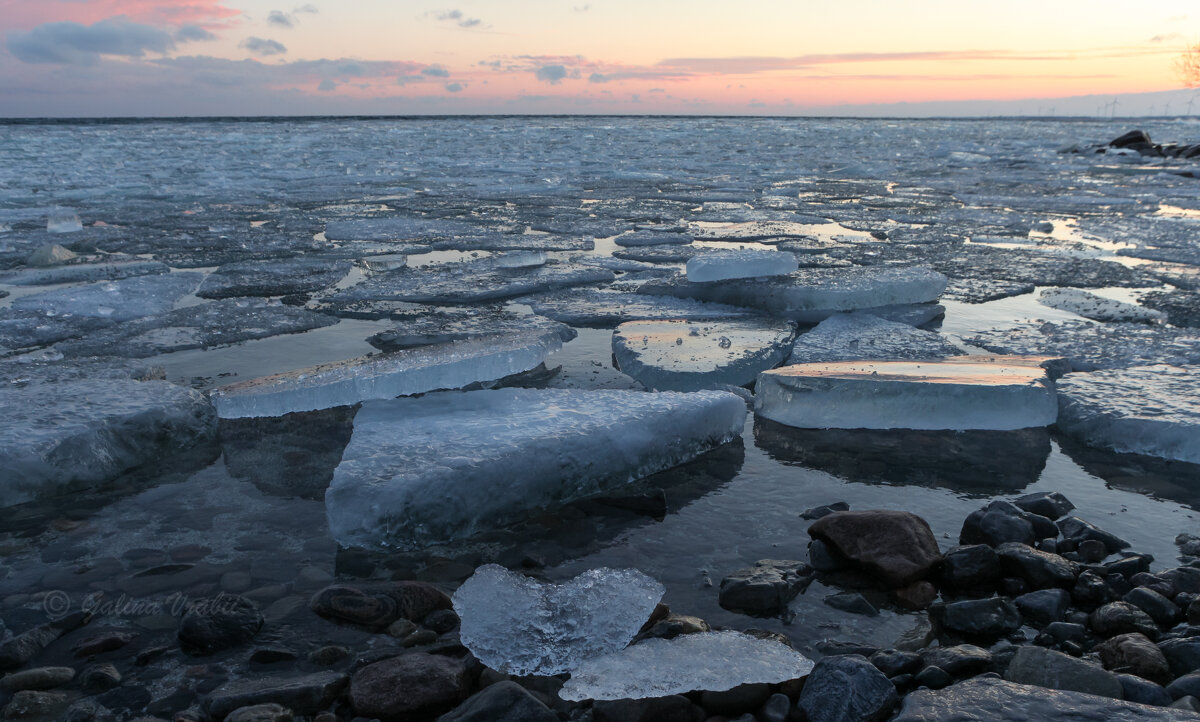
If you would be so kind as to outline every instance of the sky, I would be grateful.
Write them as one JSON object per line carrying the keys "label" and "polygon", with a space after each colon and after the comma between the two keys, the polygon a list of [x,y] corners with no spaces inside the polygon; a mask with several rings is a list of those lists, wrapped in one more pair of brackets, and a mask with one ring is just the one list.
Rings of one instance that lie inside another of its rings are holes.
{"label": "sky", "polygon": [[1121,114],[1200,112],[1200,95],[1184,88],[1174,62],[1188,45],[1200,42],[1200,7],[1192,0],[1153,0],[1138,7],[1106,0],[1055,0],[992,2],[981,0],[758,0],[752,3],[702,0],[339,0],[0,0],[0,117],[36,117],[523,113],[833,115]]}

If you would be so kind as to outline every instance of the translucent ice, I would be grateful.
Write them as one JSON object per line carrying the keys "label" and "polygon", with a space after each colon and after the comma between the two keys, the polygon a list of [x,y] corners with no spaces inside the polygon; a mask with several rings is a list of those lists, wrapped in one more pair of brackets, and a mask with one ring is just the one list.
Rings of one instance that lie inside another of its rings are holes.
{"label": "translucent ice", "polygon": [[684,245],[692,243],[693,238],[690,234],[665,231],[649,231],[643,230],[625,234],[613,239],[618,246],[633,247],[667,245]]}
{"label": "translucent ice", "polygon": [[493,381],[537,367],[551,353],[561,346],[560,338],[555,331],[530,331],[519,333],[477,337],[466,340],[402,350],[392,353],[302,369],[221,387],[212,393],[212,400],[222,418],[262,417],[348,405],[371,399],[385,399],[443,389],[459,388],[473,383]]}
{"label": "translucent ice", "polygon": [[378,218],[330,221],[326,223],[325,234],[327,239],[333,241],[391,241],[445,237],[461,234],[471,234],[480,232],[480,227],[467,222],[435,218],[405,217],[383,217]]}
{"label": "translucent ice", "polygon": [[170,269],[167,265],[156,261],[124,261],[120,262],[71,265],[48,268],[37,268],[23,269],[0,276],[0,282],[23,286],[48,285],[106,280],[116,280],[136,276],[162,274],[168,273]]}
{"label": "translucent ice", "polygon": [[461,619],[461,642],[486,666],[500,672],[519,675],[550,675],[571,671],[589,659],[623,649],[649,619],[665,590],[659,582],[635,569],[592,569],[561,585],[545,584],[493,564],[482,566],[453,594],[454,609]]}
{"label": "translucent ice", "polygon": [[825,219],[805,218],[805,222],[785,221],[755,221],[730,225],[705,227],[697,230],[697,238],[708,240],[735,241],[746,241],[770,238],[797,237],[811,235],[813,229],[808,221],[812,221],[823,224]]}
{"label": "translucent ice", "polygon": [[959,355],[963,352],[938,333],[918,329],[906,324],[888,321],[866,313],[858,312],[849,314],[834,314],[812,329],[796,337],[788,364],[858,360],[891,360],[932,358]]}
{"label": "translucent ice", "polygon": [[685,462],[740,435],[744,425],[745,403],[735,394],[711,391],[690,394],[509,388],[496,390],[444,393],[364,404],[355,420],[354,432],[326,494],[326,508],[332,534],[343,545],[418,547],[460,538],[522,518],[531,510],[621,488],[634,480]]}
{"label": "translucent ice", "polygon": [[494,257],[498,268],[529,268],[545,265],[547,258],[545,253],[540,251],[520,251],[502,254]]}
{"label": "translucent ice", "polygon": [[220,267],[206,278],[197,292],[199,297],[216,299],[243,296],[278,296],[313,292],[332,286],[344,277],[351,267],[349,261],[299,257],[288,259],[275,259],[264,261],[250,261],[228,264]]}
{"label": "translucent ice", "polygon": [[613,354],[620,370],[650,388],[663,390],[688,391],[725,385],[740,386],[753,383],[759,372],[779,365],[788,356],[795,328],[788,322],[766,318],[748,318],[713,321],[672,320],[654,321],[633,321],[622,324],[614,331],[612,339]]}
{"label": "translucent ice", "polygon": [[768,313],[810,323],[816,323],[835,312],[865,309],[886,305],[926,303],[935,300],[945,288],[947,278],[927,268],[857,267],[844,269],[802,269],[786,276],[752,279],[740,279],[707,283],[692,283],[680,278],[648,281],[639,288],[639,292],[657,295],[666,295],[756,308]]}
{"label": "translucent ice", "polygon": [[655,296],[602,289],[580,288],[541,294],[524,299],[536,313],[576,326],[611,327],[626,321],[683,318],[694,320],[743,317],[755,314],[750,310],[727,305],[663,296]]}
{"label": "translucent ice", "polygon": [[743,684],[773,684],[805,677],[815,667],[810,660],[778,641],[756,638],[733,630],[680,635],[672,639],[647,639],[618,652],[586,661],[573,671],[571,678],[560,691],[560,697],[568,701],[653,698],[696,691],[725,691]]}
{"label": "translucent ice", "polygon": [[57,212],[48,216],[46,226],[47,233],[66,233],[82,231],[82,225],[80,219],[77,214],[69,212]]}
{"label": "translucent ice", "polygon": [[772,421],[800,428],[889,429],[1011,430],[1045,426],[1055,422],[1057,407],[1054,384],[1041,364],[1045,358],[959,356],[940,360],[816,363],[787,366],[760,374],[756,390],[755,413]]}
{"label": "translucent ice", "polygon": [[193,291],[203,278],[203,274],[190,272],[143,276],[61,289],[21,297],[12,301],[12,308],[58,314],[94,317],[120,321],[163,313],[170,310],[179,299]]}
{"label": "translucent ice", "polygon": [[720,251],[695,257],[687,261],[686,268],[687,279],[691,282],[708,282],[721,280],[786,275],[797,270],[798,266],[795,256],[787,252],[746,249]]}
{"label": "translucent ice", "polygon": [[485,306],[470,308],[432,307],[426,306],[403,311],[396,310],[388,318],[396,323],[395,328],[375,334],[367,340],[371,345],[385,351],[435,344],[494,334],[536,330],[555,332],[564,343],[576,337],[575,330],[564,324],[539,315],[520,314],[497,306]]}
{"label": "translucent ice", "polygon": [[1200,363],[1200,330],[1150,326],[1131,323],[1094,323],[1086,321],[1068,321],[1025,324],[1006,329],[985,331],[966,338],[967,342],[1000,354],[1045,354],[1067,357],[1074,369],[1078,371],[1158,364],[1186,365]]}
{"label": "translucent ice", "polygon": [[1103,297],[1084,290],[1072,288],[1049,288],[1041,292],[1038,301],[1046,306],[1075,313],[1083,317],[1099,321],[1130,322],[1157,322],[1166,320],[1166,314],[1156,310]]}
{"label": "translucent ice", "polygon": [[1058,426],[1063,432],[1079,438],[1089,445],[1105,447],[1118,451],[1200,463],[1200,375],[1194,369],[1166,366],[1148,366],[1124,369],[1070,374],[1059,380],[1059,410]]}
{"label": "translucent ice", "polygon": [[537,234],[507,233],[491,233],[484,235],[461,235],[429,242],[429,248],[439,250],[482,251],[592,251],[596,245],[592,237]]}

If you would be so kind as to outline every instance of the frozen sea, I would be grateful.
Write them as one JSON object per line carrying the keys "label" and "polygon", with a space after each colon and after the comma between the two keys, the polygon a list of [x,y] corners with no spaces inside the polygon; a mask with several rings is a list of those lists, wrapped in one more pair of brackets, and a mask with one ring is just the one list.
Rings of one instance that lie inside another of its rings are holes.
{"label": "frozen sea", "polygon": [[[1087,151],[1137,126],[1160,142],[1200,142],[1196,120],[887,120],[730,118],[491,117],[486,118],[314,119],[0,124],[0,350],[8,384],[19,383],[18,363],[41,360],[71,364],[94,355],[122,355],[165,371],[167,381],[204,392],[227,383],[380,353],[370,340],[436,305],[468,307],[489,324],[519,324],[552,294],[569,299],[575,335],[545,361],[546,371],[514,383],[565,389],[640,389],[613,365],[611,329],[624,318],[625,296],[649,280],[682,273],[687,254],[715,248],[792,249],[804,268],[931,266],[950,277],[943,317],[925,325],[959,344],[1003,345],[1013,329],[1085,320],[1036,301],[1045,287],[1077,287],[1136,305],[1151,293],[1184,303],[1180,316],[1097,351],[1107,365],[1197,364],[1195,291],[1200,281],[1200,161]],[[945,549],[955,544],[963,517],[990,499],[1060,490],[1088,519],[1157,557],[1156,569],[1176,564],[1175,534],[1197,530],[1198,467],[1092,448],[1052,431],[953,436],[938,432],[802,432],[750,417],[740,439],[640,483],[632,499],[577,502],[461,543],[401,554],[338,547],[327,526],[323,496],[349,439],[355,409],[342,407],[299,418],[223,419],[214,438],[99,486],[0,509],[0,636],[45,621],[47,599],[100,610],[104,626],[136,630],[144,648],[175,635],[173,618],[115,602],[240,591],[266,610],[265,642],[373,644],[367,633],[321,621],[307,607],[309,595],[334,579],[421,579],[455,584],[489,561],[563,581],[593,566],[635,567],[664,583],[670,608],[731,629],[766,628],[786,634],[807,654],[825,637],[889,646],[922,617],[888,610],[871,619],[838,612],[820,601],[833,590],[814,584],[782,618],[754,618],[724,610],[716,602],[721,577],[761,559],[805,559],[807,508],[844,500],[856,509],[905,509],[926,518]],[[47,243],[70,248],[83,275],[53,278],[25,261]],[[80,292],[86,283],[123,283],[124,276],[177,280],[106,301]],[[691,244],[620,245],[613,238],[630,232],[694,235]],[[500,283],[523,265],[544,268],[530,286]],[[172,689],[172,671],[140,680],[156,698]],[[62,302],[34,333],[21,310],[46,308]]]}

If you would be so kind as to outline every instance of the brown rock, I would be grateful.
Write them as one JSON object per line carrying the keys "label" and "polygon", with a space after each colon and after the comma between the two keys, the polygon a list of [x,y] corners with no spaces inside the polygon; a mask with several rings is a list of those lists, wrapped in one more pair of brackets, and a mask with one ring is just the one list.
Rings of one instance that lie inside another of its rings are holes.
{"label": "brown rock", "polygon": [[460,703],[470,695],[470,685],[464,661],[447,657],[422,653],[412,653],[374,663],[359,670],[351,679],[350,696],[352,707],[358,716],[379,718],[383,722],[393,722],[430,716],[446,711]]}
{"label": "brown rock", "polygon": [[1171,682],[1172,676],[1169,664],[1161,649],[1143,634],[1135,632],[1115,636],[1095,648],[1098,653],[1105,668],[1115,672],[1132,674],[1160,684]]}
{"label": "brown rock", "polygon": [[908,609],[917,610],[926,608],[938,599],[938,591],[930,582],[922,580],[896,590],[892,593],[900,605]]}
{"label": "brown rock", "polygon": [[323,617],[329,617],[375,629],[383,629],[398,619],[421,620],[431,612],[443,609],[450,609],[452,605],[450,598],[434,585],[422,582],[405,581],[379,585],[334,585],[317,592],[309,603],[312,610]]}
{"label": "brown rock", "polygon": [[903,587],[929,575],[941,559],[941,553],[931,530],[924,520],[909,512],[886,510],[837,512],[819,519],[809,527],[809,535],[830,544],[846,558],[890,587]]}

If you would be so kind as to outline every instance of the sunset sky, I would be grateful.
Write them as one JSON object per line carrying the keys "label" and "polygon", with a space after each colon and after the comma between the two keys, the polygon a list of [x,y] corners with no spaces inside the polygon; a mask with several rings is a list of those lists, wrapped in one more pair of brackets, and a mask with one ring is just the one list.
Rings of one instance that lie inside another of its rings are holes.
{"label": "sunset sky", "polygon": [[754,3],[696,0],[457,0],[448,3],[395,0],[281,3],[277,0],[0,0],[0,116],[542,113],[829,114],[839,110],[935,101],[1025,100],[1031,115],[1038,99],[1142,93],[1182,88],[1172,63],[1187,44],[1200,41],[1200,11],[1194,0],[1158,0],[1138,6],[1092,0],[988,3],[976,1],[760,0]]}

